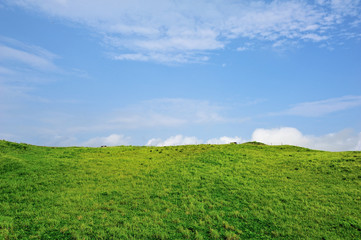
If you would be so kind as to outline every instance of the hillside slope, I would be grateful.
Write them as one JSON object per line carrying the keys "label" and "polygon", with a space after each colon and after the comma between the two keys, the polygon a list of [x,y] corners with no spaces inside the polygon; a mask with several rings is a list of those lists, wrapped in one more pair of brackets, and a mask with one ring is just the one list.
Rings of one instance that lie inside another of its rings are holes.
{"label": "hillside slope", "polygon": [[139,147],[127,146],[100,148],[83,148],[77,147],[61,148],[43,147],[0,141],[0,239],[205,239],[306,239],[361,239],[361,152],[325,152],[290,146],[272,146],[251,144],[231,145],[209,145],[162,147]]}

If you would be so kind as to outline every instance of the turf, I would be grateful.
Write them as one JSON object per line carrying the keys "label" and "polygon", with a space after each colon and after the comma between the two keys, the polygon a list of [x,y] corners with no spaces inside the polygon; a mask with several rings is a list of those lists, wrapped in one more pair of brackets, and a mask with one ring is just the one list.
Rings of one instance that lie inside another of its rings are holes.
{"label": "turf", "polygon": [[127,146],[96,148],[70,147],[64,148],[44,147],[0,141],[0,239],[361,239],[361,152],[324,152],[292,146],[271,146],[254,143],[219,145],[198,145],[163,147],[143,147]]}

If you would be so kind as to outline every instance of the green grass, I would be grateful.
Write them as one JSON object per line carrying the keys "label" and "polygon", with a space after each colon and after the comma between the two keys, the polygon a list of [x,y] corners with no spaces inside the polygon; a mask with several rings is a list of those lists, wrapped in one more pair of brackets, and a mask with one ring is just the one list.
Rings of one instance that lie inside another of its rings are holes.
{"label": "green grass", "polygon": [[270,146],[254,143],[243,144],[160,147],[141,147],[127,146],[100,148],[82,148],[78,147],[60,148],[44,147],[0,141],[0,239],[361,239],[361,152],[325,152],[290,146]]}

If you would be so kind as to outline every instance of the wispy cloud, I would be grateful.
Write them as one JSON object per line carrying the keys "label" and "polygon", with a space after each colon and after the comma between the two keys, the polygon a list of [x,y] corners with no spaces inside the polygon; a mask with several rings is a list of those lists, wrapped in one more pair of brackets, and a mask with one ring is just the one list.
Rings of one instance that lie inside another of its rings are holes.
{"label": "wispy cloud", "polygon": [[213,104],[207,101],[189,99],[171,98],[166,98],[164,99],[155,99],[141,102],[137,104],[118,110],[108,122],[108,126],[120,126],[123,128],[138,128],[161,127],[175,127],[184,125],[224,123],[245,121],[242,119],[236,119],[225,116],[224,107]]}
{"label": "wispy cloud", "polygon": [[57,75],[62,75],[75,76],[83,78],[88,78],[87,73],[80,69],[65,69],[60,66],[57,61],[62,58],[60,56],[46,49],[36,45],[34,45],[19,41],[15,39],[0,35],[0,76],[8,75],[7,78],[11,75],[12,79],[31,79],[34,81],[41,78],[46,75],[43,79],[49,79],[50,74]]}
{"label": "wispy cloud", "polygon": [[[89,146],[112,145],[110,140],[114,140],[116,145],[126,145],[133,141],[137,141],[140,145],[139,138],[135,140],[129,138],[122,134],[128,134],[142,135],[142,132],[154,131],[158,130],[172,132],[187,128],[194,128],[192,129],[228,124],[236,124],[246,120],[241,118],[228,117],[232,110],[226,107],[206,101],[202,100],[175,98],[152,99],[123,107],[116,110],[108,110],[103,114],[95,114],[85,111],[78,115],[81,103],[75,113],[72,107],[68,109],[49,108],[50,104],[46,100],[37,99],[37,108],[32,107],[31,110],[27,110],[28,103],[35,100],[28,99],[27,104],[23,103],[27,96],[22,93],[30,90],[20,88],[7,88],[7,92],[1,92],[2,88],[0,83],[0,95],[0,99],[6,99],[0,102],[0,132],[7,133],[12,133],[23,139],[30,137],[36,140],[35,145],[37,142],[57,146],[82,145]],[[26,122],[22,129],[14,127],[12,130],[5,126],[14,125],[14,118],[20,123]],[[123,138],[116,138],[112,134],[104,138],[104,134],[114,133],[117,137],[120,134]],[[212,142],[218,142],[228,140],[225,138],[213,139]],[[22,99],[18,102],[14,100]],[[120,139],[116,143],[115,139]],[[184,141],[188,142],[188,138]]]}
{"label": "wispy cloud", "polygon": [[144,54],[136,53],[124,54],[116,55],[112,57],[115,60],[124,60],[137,61],[146,62],[151,61],[165,63],[169,64],[176,63],[187,63],[191,62],[194,63],[198,63],[208,61],[209,57],[205,56],[197,56],[193,54],[181,53],[177,54],[169,53],[158,53],[152,52],[150,53]]}
{"label": "wispy cloud", "polygon": [[338,98],[334,98],[318,101],[301,103],[296,105],[285,111],[275,114],[278,115],[290,115],[310,117],[317,117],[326,115],[331,113],[340,111],[352,108],[361,106],[361,96],[345,96]]}
{"label": "wispy cloud", "polygon": [[42,56],[40,56],[16,49],[2,45],[0,45],[0,61],[8,61],[6,62],[13,61],[20,62],[35,68],[39,68],[44,70],[48,70],[48,69],[52,70],[56,69],[55,65],[50,61]]}
{"label": "wispy cloud", "polygon": [[15,72],[8,68],[7,68],[0,66],[0,75],[10,75],[15,73]]}
{"label": "wispy cloud", "polygon": [[[15,109],[15,105],[27,105],[23,102],[36,101],[43,101],[44,99],[39,96],[34,96],[31,93],[39,83],[49,82],[53,79],[51,74],[58,74],[63,71],[55,64],[55,60],[59,58],[57,55],[41,47],[24,43],[12,38],[0,36],[0,110],[11,107]],[[5,114],[3,111],[2,113],[3,117]]]}
{"label": "wispy cloud", "polygon": [[[150,1],[126,1],[108,0],[100,2],[79,0],[67,1],[17,0],[7,0],[7,4],[16,5],[89,27],[102,36],[106,44],[114,48],[113,59],[139,61],[176,62],[192,62],[207,61],[211,51],[223,49],[230,43],[255,41],[270,43],[270,46],[291,45],[297,42],[309,41],[317,43],[326,42],[332,42],[332,39],[340,37],[340,33],[348,33],[351,37],[355,32],[355,26],[359,26],[360,1],[356,0],[276,1],[257,0],[235,1],[228,0],[224,1],[213,0],[185,1],[162,0]],[[242,51],[246,50],[247,46],[238,46],[234,50]]]}
{"label": "wispy cloud", "polygon": [[64,77],[75,76],[78,78],[88,78],[87,72],[77,69],[66,70],[55,62],[61,57],[41,47],[25,43],[12,38],[5,37],[0,35],[0,107],[7,105],[13,107],[17,103],[24,106],[29,102],[42,102],[49,101],[40,96],[31,93],[43,84],[53,82],[58,80],[59,76]]}
{"label": "wispy cloud", "polygon": [[[44,94],[43,88],[45,84],[52,84],[62,77],[71,75],[84,78],[85,73],[80,70],[75,69],[68,71],[59,66],[56,61],[61,57],[41,47],[25,43],[12,38],[0,36],[0,132],[5,136],[11,136],[11,139],[24,141],[28,138],[43,140],[40,144],[46,143],[52,145],[57,145],[66,146],[76,142],[75,136],[66,129],[72,126],[63,123],[70,122],[73,124],[79,124],[74,117],[69,117],[65,112],[69,110],[58,110],[59,106],[70,101],[75,102],[68,99],[58,99],[57,96],[50,96],[47,90]],[[52,113],[58,111],[58,115]]]}
{"label": "wispy cloud", "polygon": [[166,146],[185,145],[192,145],[199,144],[203,143],[203,141],[195,137],[188,137],[181,135],[175,135],[177,136],[172,136],[168,138],[165,140],[163,140],[159,138],[153,138],[148,141],[146,145],[149,146]]}
{"label": "wispy cloud", "polygon": [[0,36],[0,64],[13,66],[17,66],[21,63],[21,67],[28,67],[34,69],[45,71],[55,71],[59,69],[53,62],[57,57],[56,55],[44,49],[37,46],[29,45],[23,43],[16,40]]}

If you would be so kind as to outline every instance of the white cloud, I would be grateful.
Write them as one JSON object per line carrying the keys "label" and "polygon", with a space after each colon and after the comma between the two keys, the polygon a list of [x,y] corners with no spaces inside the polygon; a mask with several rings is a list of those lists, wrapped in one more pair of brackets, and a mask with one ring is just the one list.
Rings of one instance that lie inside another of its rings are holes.
{"label": "white cloud", "polygon": [[240,143],[245,142],[241,137],[230,137],[225,136],[218,138],[214,138],[210,139],[205,143],[209,144],[228,144],[234,142]]}
{"label": "white cloud", "polygon": [[357,134],[350,130],[344,130],[336,133],[332,133],[321,136],[303,135],[298,129],[289,127],[281,127],[283,128],[265,129],[257,129],[253,132],[252,137],[252,141],[257,141],[262,142],[267,144],[280,145],[282,144],[293,145],[314,149],[332,151],[349,151],[354,150],[361,151],[361,133]]}
{"label": "white cloud", "polygon": [[[233,41],[243,40],[252,41],[271,42],[270,46],[283,41],[284,44],[311,40],[315,42],[329,41],[340,35],[336,33],[353,31],[346,23],[350,21],[357,24],[355,20],[360,13],[360,2],[356,0],[337,0],[300,1],[295,0],[287,1],[233,1],[229,0],[221,1],[216,0],[180,1],[165,0],[147,1],[143,0],[129,1],[106,0],[102,1],[87,1],[83,0],[63,1],[21,0],[6,0],[7,4],[16,5],[85,26],[105,37],[104,41],[110,46],[115,47],[114,59],[140,61],[177,62],[188,62],[207,61],[210,51],[222,49]],[[237,50],[242,51],[246,47],[241,47]]]}
{"label": "white cloud", "polygon": [[165,53],[149,52],[151,53],[144,54],[136,53],[132,53],[116,55],[112,57],[115,60],[123,60],[140,61],[144,62],[149,61],[153,61],[167,64],[180,63],[186,63],[190,62],[195,63],[208,61],[206,60],[210,59],[206,56],[195,56],[186,52],[174,54],[175,53]]}
{"label": "white cloud", "polygon": [[142,61],[148,61],[150,59],[149,56],[143,55],[145,54],[141,54],[137,53],[139,54],[121,54],[114,57],[115,60],[125,60]]}
{"label": "white cloud", "polygon": [[[280,127],[282,128],[265,129],[259,128],[254,131],[250,140],[245,139],[237,136],[233,137],[225,136],[217,138],[212,138],[205,141],[195,136],[185,136],[181,134],[172,136],[166,139],[158,138],[152,138],[147,141],[146,146],[169,146],[186,145],[209,144],[228,144],[232,142],[242,143],[250,141],[256,141],[271,145],[292,145],[319,150],[332,151],[361,151],[361,132],[356,134],[353,130],[347,129],[337,132],[319,136],[311,135],[306,135],[299,131],[298,129],[290,127]],[[74,133],[69,130],[64,131],[61,135],[59,131],[39,129],[37,130],[42,134],[37,137],[42,142],[46,141],[48,146],[82,146],[99,147],[103,145],[111,146],[128,145],[130,144],[131,138],[124,135],[114,134],[104,137],[95,137],[83,142],[79,141],[75,136]],[[7,140],[22,141],[21,138],[0,132],[0,137],[6,138]]]}
{"label": "white cloud", "polygon": [[302,36],[302,39],[311,40],[315,42],[319,42],[325,40],[327,40],[329,37],[316,34],[312,33],[308,34],[304,34],[306,35]]}
{"label": "white cloud", "polygon": [[[260,128],[255,130],[252,135],[251,141],[256,141],[271,145],[294,145],[318,150],[333,151],[361,151],[361,132],[357,135],[351,130],[346,129],[339,132],[326,134],[321,136],[305,135],[301,133],[298,129],[290,127],[280,127],[282,128],[264,129]],[[203,144],[204,142],[207,144],[228,144],[232,142],[243,143],[249,141],[236,136],[237,137],[231,137],[225,136],[218,138],[214,138],[204,141],[195,137],[188,137],[181,135],[176,135],[163,140],[159,138],[153,138],[148,141],[146,145],[149,146],[167,146],[184,145]]]}
{"label": "white cloud", "polygon": [[129,142],[130,138],[123,135],[113,134],[110,135],[106,137],[98,137],[92,138],[80,145],[84,146],[95,147],[99,147],[103,145],[110,146],[129,145]]}
{"label": "white cloud", "polygon": [[331,113],[348,109],[361,106],[361,96],[343,96],[345,97],[327,99],[325,100],[311,102],[307,102],[298,104],[291,108],[285,111],[277,114],[281,115],[285,114],[286,115],[291,115],[311,117],[317,117],[329,114]]}
{"label": "white cloud", "polygon": [[296,145],[303,146],[308,145],[309,141],[300,131],[295,128],[287,127],[282,127],[284,128],[264,129],[257,129],[253,132],[252,137],[252,141],[256,141],[268,144],[272,144],[279,145],[283,144]]}
{"label": "white cloud", "polygon": [[245,51],[249,49],[246,47],[239,47],[235,50],[240,51]]}
{"label": "white cloud", "polygon": [[358,14],[357,9],[358,6],[360,2],[359,0],[332,0],[326,2],[330,2],[331,8],[336,12],[339,14],[344,15],[349,15],[354,16]]}
{"label": "white cloud", "polygon": [[311,146],[314,146],[315,149],[327,150],[332,151],[361,151],[361,145],[360,147],[361,137],[361,133],[357,135],[352,131],[350,130],[344,130],[339,132],[327,134],[323,136],[311,138]]}
{"label": "white cloud", "polygon": [[[163,99],[155,99],[138,103],[107,114],[96,115],[85,112],[82,114],[76,114],[76,107],[62,111],[56,108],[50,110],[48,106],[53,105],[53,101],[48,102],[47,99],[36,98],[26,93],[30,91],[26,88],[8,87],[4,87],[0,81],[0,132],[10,132],[22,137],[23,139],[30,138],[32,139],[30,143],[36,144],[58,146],[81,145],[93,146],[104,145],[109,145],[112,143],[105,143],[110,139],[103,137],[98,137],[85,141],[83,135],[103,136],[104,132],[116,132],[131,133],[138,138],[135,143],[140,144],[139,139],[143,131],[153,131],[174,129],[206,127],[213,126],[218,124],[233,123],[237,120],[224,117],[224,108],[210,103],[207,101],[187,99],[175,99],[171,98]],[[127,144],[127,138],[123,137],[125,141],[117,144]],[[35,102],[36,108],[28,106]],[[22,122],[27,122],[27,125],[23,125]]]}
{"label": "white cloud", "polygon": [[149,146],[166,146],[185,145],[190,145],[201,144],[203,141],[194,137],[186,137],[182,135],[178,135],[170,137],[169,138],[163,141],[162,139],[157,138],[153,138],[148,141],[146,145]]}
{"label": "white cloud", "polygon": [[[166,146],[187,145],[191,145],[202,144],[205,142],[204,141],[193,136],[194,137],[188,137],[181,135],[175,135],[177,136],[172,136],[168,138],[165,140],[163,140],[159,138],[153,138],[148,141],[146,145],[149,146]],[[240,143],[245,142],[239,137],[232,137],[222,136],[224,137],[217,138],[213,138],[206,141],[206,144],[228,144],[232,142],[235,142]]]}

